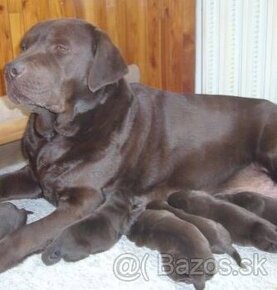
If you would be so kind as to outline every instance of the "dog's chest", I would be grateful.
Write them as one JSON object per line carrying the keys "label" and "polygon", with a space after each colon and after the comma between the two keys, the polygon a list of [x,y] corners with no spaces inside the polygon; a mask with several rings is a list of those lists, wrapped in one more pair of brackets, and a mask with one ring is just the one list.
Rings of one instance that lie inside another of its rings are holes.
{"label": "dog's chest", "polygon": [[73,144],[61,139],[45,144],[40,150],[36,159],[36,167],[40,183],[46,198],[50,200],[57,200],[57,194],[64,191],[69,188],[91,188],[100,191],[117,173],[120,167],[122,161],[122,157],[120,153],[120,146],[113,142],[106,148],[102,150],[94,150],[93,145],[88,144],[85,146],[78,146],[78,144]]}

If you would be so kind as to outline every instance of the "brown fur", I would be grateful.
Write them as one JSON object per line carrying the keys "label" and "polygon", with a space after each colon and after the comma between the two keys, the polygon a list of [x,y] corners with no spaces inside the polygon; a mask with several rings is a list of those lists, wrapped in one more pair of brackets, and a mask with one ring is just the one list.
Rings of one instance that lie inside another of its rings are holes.
{"label": "brown fur", "polygon": [[176,267],[181,260],[185,258],[192,271],[192,265],[193,259],[201,259],[202,263],[198,270],[199,270],[201,274],[193,274],[193,271],[183,274],[178,273],[177,267],[171,272],[167,273],[169,277],[175,281],[193,284],[197,290],[203,290],[205,287],[205,281],[214,275],[205,271],[204,263],[207,261],[215,262],[207,240],[199,230],[193,225],[185,221],[178,218],[173,214],[164,210],[152,210],[148,209],[140,215],[136,223],[132,226],[130,231],[128,234],[128,238],[138,246],[141,247],[145,246],[153,250],[157,250],[162,254],[172,255]]}
{"label": "brown fur", "polygon": [[66,229],[52,242],[47,246],[42,255],[43,262],[47,265],[52,265],[59,262],[62,258],[66,261],[77,261],[86,257],[92,254],[100,253],[109,249],[115,244],[126,231],[136,217],[141,213],[142,210],[132,203],[124,193],[111,194],[104,203],[93,213],[81,221]]}
{"label": "brown fur", "polygon": [[25,209],[19,209],[14,205],[11,203],[1,203],[0,206],[0,240],[4,238],[4,237],[17,230],[24,226],[26,223],[28,214],[32,213],[32,212],[24,210]]}
{"label": "brown fur", "polygon": [[277,206],[277,200],[271,197],[265,196],[258,193],[252,192],[238,192],[240,193],[226,194],[222,194],[220,193],[215,195],[215,197],[232,203],[244,208],[269,221],[275,225],[277,225],[277,214],[276,210]]}
{"label": "brown fur", "polygon": [[232,245],[232,241],[231,237],[229,233],[221,224],[209,219],[194,215],[189,214],[179,209],[170,206],[167,202],[163,201],[153,201],[147,205],[147,209],[151,209],[162,210],[160,209],[166,210],[172,213],[177,217],[196,226],[207,239],[209,242],[212,252],[218,254],[222,254],[226,253],[230,255],[236,262],[239,266],[243,267],[240,256],[236,249]]}
{"label": "brown fur", "polygon": [[168,203],[172,206],[184,210],[189,213],[202,216],[213,220],[223,225],[229,232],[234,243],[235,243],[245,246],[253,246],[261,250],[273,253],[277,253],[277,233],[276,228],[273,224],[240,207],[228,202],[216,198],[203,192],[195,191],[190,192],[177,192],[171,195],[168,199]]}

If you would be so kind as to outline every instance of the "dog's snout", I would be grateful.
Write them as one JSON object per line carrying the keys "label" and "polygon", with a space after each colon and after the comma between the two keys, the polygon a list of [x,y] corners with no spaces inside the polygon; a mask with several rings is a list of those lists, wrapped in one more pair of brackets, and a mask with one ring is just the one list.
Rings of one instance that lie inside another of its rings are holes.
{"label": "dog's snout", "polygon": [[25,65],[23,63],[19,63],[19,62],[17,63],[11,63],[7,65],[5,69],[7,73],[12,79],[16,78],[20,76],[24,73],[25,69]]}

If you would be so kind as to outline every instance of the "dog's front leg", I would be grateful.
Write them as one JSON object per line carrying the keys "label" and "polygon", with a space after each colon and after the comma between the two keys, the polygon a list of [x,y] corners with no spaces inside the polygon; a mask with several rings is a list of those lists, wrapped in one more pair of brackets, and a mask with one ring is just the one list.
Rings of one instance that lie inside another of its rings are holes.
{"label": "dog's front leg", "polygon": [[71,189],[61,194],[58,208],[53,213],[46,217],[33,223],[29,224],[0,241],[0,272],[3,272],[16,265],[26,257],[34,253],[42,251],[48,243],[52,240],[66,227],[77,222],[86,216],[99,206],[103,201],[102,194],[90,189],[79,189]]}
{"label": "dog's front leg", "polygon": [[40,187],[39,183],[36,179],[29,165],[26,166],[14,172],[8,173],[0,176],[0,202],[10,200],[16,199],[33,198],[37,198],[42,195],[42,191]]}

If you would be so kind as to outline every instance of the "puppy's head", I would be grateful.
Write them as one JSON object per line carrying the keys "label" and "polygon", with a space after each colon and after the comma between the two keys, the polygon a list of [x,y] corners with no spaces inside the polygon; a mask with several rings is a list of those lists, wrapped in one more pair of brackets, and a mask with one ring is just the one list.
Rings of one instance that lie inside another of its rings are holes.
{"label": "puppy's head", "polygon": [[87,91],[95,92],[107,85],[116,82],[121,79],[128,71],[127,67],[118,50],[105,33],[84,21],[75,19],[63,19],[43,22],[36,25],[28,31],[22,40],[21,45],[22,53],[5,67],[5,77],[8,95],[14,102],[26,104],[33,106],[45,108],[54,113],[60,113],[65,112],[67,103],[72,98],[82,94]]}

